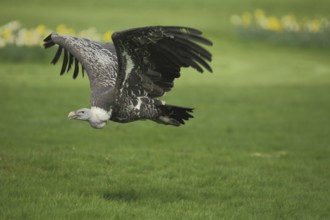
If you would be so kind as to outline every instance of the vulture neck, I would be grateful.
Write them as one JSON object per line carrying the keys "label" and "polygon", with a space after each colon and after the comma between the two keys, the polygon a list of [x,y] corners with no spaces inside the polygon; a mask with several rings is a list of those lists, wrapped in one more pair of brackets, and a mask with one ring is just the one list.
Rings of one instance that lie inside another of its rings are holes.
{"label": "vulture neck", "polygon": [[94,106],[92,106],[91,109],[91,115],[89,121],[91,126],[95,128],[103,128],[106,124],[109,119],[110,119],[111,115],[111,109],[109,112],[101,108]]}

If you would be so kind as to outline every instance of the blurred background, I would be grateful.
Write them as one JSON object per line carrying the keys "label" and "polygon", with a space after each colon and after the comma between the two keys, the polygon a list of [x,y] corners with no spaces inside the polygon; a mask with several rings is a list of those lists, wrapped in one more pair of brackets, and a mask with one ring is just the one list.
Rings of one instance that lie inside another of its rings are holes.
{"label": "blurred background", "polygon": [[[207,0],[128,1],[118,0],[78,1],[2,0],[0,4],[0,155],[0,218],[48,219],[52,217],[60,218],[113,219],[290,219],[294,218],[311,219],[326,219],[330,217],[329,195],[330,107],[329,99],[330,87],[330,24],[330,2],[326,0],[255,0],[251,1]],[[214,45],[208,49],[213,55],[212,67],[213,73],[200,74],[192,69],[184,69],[172,92],[163,97],[170,104],[195,107],[194,118],[181,128],[163,126],[146,121],[124,124],[109,123],[104,130],[93,130],[88,124],[66,120],[68,112],[89,105],[89,84],[87,78],[72,79],[72,73],[59,77],[60,65],[52,66],[50,62],[56,50],[45,50],[41,47],[42,39],[53,31],[63,34],[85,37],[100,41],[110,41],[112,32],[149,25],[172,25],[193,27],[202,31],[205,37],[213,41]]]}

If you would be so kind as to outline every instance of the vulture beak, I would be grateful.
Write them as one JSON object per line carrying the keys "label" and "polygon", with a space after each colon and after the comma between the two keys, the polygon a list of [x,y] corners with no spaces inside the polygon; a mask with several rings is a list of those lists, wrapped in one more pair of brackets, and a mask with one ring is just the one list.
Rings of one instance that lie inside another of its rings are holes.
{"label": "vulture beak", "polygon": [[76,117],[76,113],[73,111],[69,113],[68,116],[68,117],[70,120],[75,118]]}

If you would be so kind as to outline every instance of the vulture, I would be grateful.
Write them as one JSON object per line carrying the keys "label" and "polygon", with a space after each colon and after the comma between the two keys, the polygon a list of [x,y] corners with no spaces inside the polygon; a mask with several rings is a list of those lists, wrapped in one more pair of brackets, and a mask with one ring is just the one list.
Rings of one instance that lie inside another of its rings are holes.
{"label": "vulture", "polygon": [[112,43],[102,43],[83,38],[71,36],[61,36],[53,32],[44,39],[44,47],[49,48],[58,44],[58,49],[51,63],[56,64],[62,55],[63,61],[60,73],[62,75],[72,68],[74,80],[81,72],[82,77],[86,71],[89,80],[91,92],[90,101],[90,108],[83,108],[69,113],[67,118],[86,121],[94,128],[103,128],[109,120],[120,123],[124,123],[148,119],[161,124],[179,126],[185,124],[186,120],[192,118],[193,108],[170,105],[159,99],[173,88],[175,79],[180,77],[180,69],[184,67],[192,67],[202,74],[204,70],[212,72],[210,64],[212,57],[211,53],[200,45],[211,46],[212,42],[202,36],[202,32],[194,28],[173,26],[152,26],[131,29],[112,33]]}

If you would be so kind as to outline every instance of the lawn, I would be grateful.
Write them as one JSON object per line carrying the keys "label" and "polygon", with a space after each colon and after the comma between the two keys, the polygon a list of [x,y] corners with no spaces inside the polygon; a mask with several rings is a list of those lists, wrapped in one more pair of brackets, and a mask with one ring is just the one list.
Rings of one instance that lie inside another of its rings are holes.
{"label": "lawn", "polygon": [[[195,107],[194,118],[181,128],[164,126],[147,121],[125,124],[109,123],[105,129],[95,130],[86,123],[67,120],[67,113],[73,110],[89,106],[89,95],[88,80],[80,78],[74,81],[69,74],[59,78],[60,65],[52,66],[42,58],[18,62],[11,60],[0,61],[0,193],[0,219],[216,219],[330,219],[330,72],[329,51],[321,48],[290,47],[253,41],[240,41],[235,35],[229,20],[231,15],[260,8],[276,15],[292,12],[299,16],[321,16],[330,17],[328,10],[330,3],[326,1],[288,1],[282,0],[241,2],[212,0],[162,1],[100,1],[95,2],[85,0],[74,3],[66,1],[56,1],[56,5],[49,1],[11,1],[5,0],[0,3],[1,23],[17,19],[27,26],[32,28],[41,23],[51,27],[64,23],[77,29],[82,29],[94,26],[99,30],[120,30],[131,27],[161,24],[192,26],[202,30],[215,43],[212,48],[214,73],[199,74],[192,69],[185,70],[173,91],[164,97],[167,103]],[[43,56],[48,56],[51,51],[45,50]]]}

